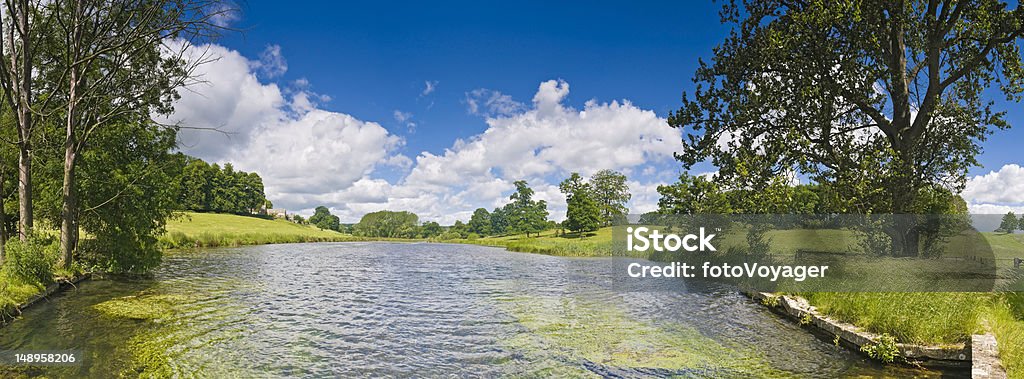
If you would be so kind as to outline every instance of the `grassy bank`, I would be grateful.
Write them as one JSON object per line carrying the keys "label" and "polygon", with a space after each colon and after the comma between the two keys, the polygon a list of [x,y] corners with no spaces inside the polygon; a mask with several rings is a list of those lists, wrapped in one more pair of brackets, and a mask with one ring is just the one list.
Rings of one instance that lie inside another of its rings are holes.
{"label": "grassy bank", "polygon": [[17,308],[23,305],[37,295],[45,291],[47,287],[61,281],[69,280],[82,274],[82,269],[76,265],[70,271],[57,267],[58,253],[58,242],[53,234],[40,232],[23,242],[16,239],[8,240],[6,246],[6,255],[0,270],[0,320],[5,321],[10,318],[18,315]]}
{"label": "grassy bank", "polygon": [[597,257],[602,256],[606,257],[612,255],[612,228],[603,228],[587,234],[581,239],[578,234],[560,234],[553,230],[549,230],[538,234],[529,236],[521,235],[454,240],[445,242],[463,243],[499,247],[503,247],[510,251],[551,255],[579,257]]}
{"label": "grassy bank", "polygon": [[329,230],[321,230],[311,225],[301,225],[284,220],[222,214],[186,212],[168,222],[166,234],[160,237],[161,244],[167,248],[185,248],[231,246],[285,243],[318,242],[336,242],[361,240],[353,236]]}

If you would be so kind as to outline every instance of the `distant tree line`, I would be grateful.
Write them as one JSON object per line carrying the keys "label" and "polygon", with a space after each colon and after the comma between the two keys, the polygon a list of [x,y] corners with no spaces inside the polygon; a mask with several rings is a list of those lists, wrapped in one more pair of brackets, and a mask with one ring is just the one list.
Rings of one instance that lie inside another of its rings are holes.
{"label": "distant tree line", "polygon": [[201,159],[188,157],[179,177],[179,186],[178,203],[182,210],[244,214],[256,213],[267,204],[262,178],[255,172],[236,171],[231,163],[225,163],[223,167],[215,163],[209,164]]}

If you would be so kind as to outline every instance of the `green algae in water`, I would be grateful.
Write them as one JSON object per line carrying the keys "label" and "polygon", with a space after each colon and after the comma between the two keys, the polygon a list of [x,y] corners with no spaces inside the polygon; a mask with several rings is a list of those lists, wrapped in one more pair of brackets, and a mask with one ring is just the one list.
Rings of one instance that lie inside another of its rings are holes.
{"label": "green algae in water", "polygon": [[110,317],[138,320],[156,320],[169,318],[173,316],[175,304],[181,304],[193,301],[194,297],[182,295],[162,294],[153,294],[149,295],[128,296],[110,300],[94,305],[93,308],[103,314]]}
{"label": "green algae in water", "polygon": [[522,353],[531,363],[530,368],[537,375],[582,376],[595,376],[593,372],[584,369],[583,362],[615,370],[655,369],[667,373],[696,373],[768,376],[785,376],[757,358],[752,351],[727,346],[687,326],[658,327],[631,318],[612,305],[586,301],[575,298],[537,297],[504,298],[499,304],[528,332],[519,334],[504,343],[511,349]]}

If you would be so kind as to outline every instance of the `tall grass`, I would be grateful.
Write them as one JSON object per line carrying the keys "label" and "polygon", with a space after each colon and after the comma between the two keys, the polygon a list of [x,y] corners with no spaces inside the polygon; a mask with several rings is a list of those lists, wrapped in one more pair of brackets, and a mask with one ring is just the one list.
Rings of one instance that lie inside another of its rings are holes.
{"label": "tall grass", "polygon": [[1000,301],[993,305],[990,315],[989,324],[997,340],[1000,359],[1010,378],[1024,378],[1024,293],[1002,294]]}
{"label": "tall grass", "polygon": [[825,314],[844,322],[850,323],[873,333],[886,333],[896,337],[898,342],[930,345],[961,343],[968,341],[971,334],[982,331],[981,316],[993,297],[989,294],[974,293],[851,293],[820,292],[799,294]]}

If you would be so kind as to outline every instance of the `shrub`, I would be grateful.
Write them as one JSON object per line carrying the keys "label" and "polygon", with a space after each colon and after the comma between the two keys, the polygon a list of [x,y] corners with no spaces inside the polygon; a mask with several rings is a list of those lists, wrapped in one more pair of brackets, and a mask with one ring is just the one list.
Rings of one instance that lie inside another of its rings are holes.
{"label": "shrub", "polygon": [[861,347],[861,351],[865,353],[870,357],[885,363],[892,363],[899,354],[899,349],[897,346],[895,338],[888,334],[883,334],[878,337],[875,344],[866,344]]}
{"label": "shrub", "polygon": [[47,285],[53,282],[53,268],[59,255],[59,244],[55,239],[38,236],[33,236],[24,242],[14,238],[6,244],[6,255],[3,264],[3,269],[7,275],[21,280],[26,283],[32,284]]}

